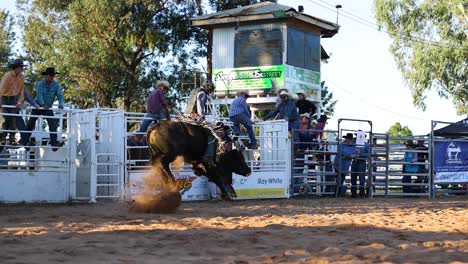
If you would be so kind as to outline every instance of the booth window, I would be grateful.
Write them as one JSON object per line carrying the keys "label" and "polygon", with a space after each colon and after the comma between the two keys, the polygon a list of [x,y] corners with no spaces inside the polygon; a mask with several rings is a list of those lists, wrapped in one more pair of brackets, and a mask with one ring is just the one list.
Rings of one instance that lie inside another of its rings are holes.
{"label": "booth window", "polygon": [[282,34],[280,29],[267,30],[263,29],[256,29],[254,30],[250,30],[240,31],[235,34],[235,51],[234,68],[243,67],[261,66],[282,65]]}
{"label": "booth window", "polygon": [[320,35],[316,33],[299,29],[295,27],[289,26],[287,33],[287,64],[289,65],[307,69],[318,72],[320,71],[320,54],[321,50],[320,41]]}

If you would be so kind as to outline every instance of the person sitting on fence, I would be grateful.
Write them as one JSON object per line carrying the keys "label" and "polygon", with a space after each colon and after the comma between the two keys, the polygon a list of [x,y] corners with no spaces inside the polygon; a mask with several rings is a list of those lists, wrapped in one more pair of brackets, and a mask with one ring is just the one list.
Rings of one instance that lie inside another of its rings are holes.
{"label": "person sitting on fence", "polygon": [[[418,165],[412,164],[404,164],[403,167],[403,173],[417,173],[419,169]],[[418,161],[417,156],[415,152],[405,152],[404,157],[404,162],[412,163]],[[402,178],[402,183],[406,184],[408,183],[412,183],[412,176],[410,175],[404,175]],[[412,140],[408,140],[405,145],[406,149],[410,151],[414,149],[414,144]],[[412,186],[405,186],[404,184],[403,189],[403,193],[411,193],[413,189]]]}
{"label": "person sitting on fence", "polygon": [[337,177],[337,195],[345,195],[345,188],[344,190],[343,185],[346,175],[348,174],[352,159],[356,157],[355,145],[353,142],[353,138],[354,138],[352,133],[348,133],[343,137],[345,141],[340,144],[340,150],[335,157],[334,161],[334,165],[335,171],[340,174]]}
{"label": "person sitting on fence", "polygon": [[[59,106],[60,110],[64,108],[64,99],[62,93],[62,89],[60,85],[54,80],[56,75],[60,73],[56,72],[54,67],[50,67],[45,70],[47,71],[40,73],[46,78],[38,82],[35,87],[36,91],[36,102],[43,109],[33,109],[31,112],[31,116],[28,121],[27,128],[28,131],[34,130],[38,117],[33,116],[43,116],[54,117],[54,113],[52,109],[51,109],[56,98],[58,98]],[[53,118],[46,118],[49,127],[50,135],[50,145],[54,147],[52,151],[55,151],[62,146],[62,143],[58,143],[57,136],[58,120]],[[27,132],[25,141],[29,141],[32,132]],[[32,143],[28,144],[32,146]]]}
{"label": "person sitting on fence", "polygon": [[[40,107],[32,97],[28,94],[26,90],[24,92],[24,98],[28,103],[36,108],[38,108]],[[15,140],[15,132],[10,132],[6,134],[10,135],[9,136],[10,141],[9,139],[11,145],[13,145],[17,144]],[[24,123],[24,127],[26,127],[26,125],[24,122],[23,118],[19,118],[19,121],[17,119],[17,122],[23,122]],[[24,138],[20,143],[22,145],[26,145],[27,143],[28,142],[24,142]],[[16,124],[13,124],[13,130],[16,130],[17,128]],[[18,96],[16,96],[16,103],[18,99]]]}
{"label": "person sitting on fence", "polygon": [[313,130],[315,130],[312,134],[313,139],[319,141],[323,139],[323,132],[328,119],[327,115],[323,114],[323,116],[322,114],[318,120],[318,123],[315,124],[313,128]]}
{"label": "person sitting on fence", "polygon": [[[287,91],[283,91],[279,94],[282,101],[280,105],[278,106],[264,117],[263,120],[266,120],[270,118],[275,117],[279,113],[279,119],[283,119],[288,121],[288,130],[293,131],[299,129],[299,115],[295,104],[290,95]],[[297,143],[299,141],[299,137],[297,133],[294,133],[294,139]]]}
{"label": "person sitting on fence", "polygon": [[251,119],[250,118],[251,115],[247,105],[246,101],[249,96],[248,90],[240,90],[237,94],[237,98],[233,101],[230,107],[229,120],[233,122],[233,129],[236,136],[239,136],[241,131],[240,128],[241,123],[247,130],[250,140],[250,149],[258,149],[257,142],[254,132]]}
{"label": "person sitting on fence", "polygon": [[143,137],[143,133],[146,133],[147,129],[153,122],[157,122],[162,119],[170,119],[168,102],[165,95],[169,90],[170,86],[168,81],[160,80],[155,83],[155,88],[148,96],[146,100],[146,113],[143,118],[145,118],[141,124],[140,129],[137,131],[138,133],[134,138],[135,141],[139,141]]}
{"label": "person sitting on fence", "polygon": [[366,168],[366,163],[369,156],[369,146],[367,142],[362,145],[356,145],[355,148],[356,157],[353,160],[351,166],[351,190],[352,198],[357,198],[357,180],[359,177],[359,196],[364,198],[365,194],[365,190],[366,182],[365,184]]}
{"label": "person sitting on fence", "polygon": [[[19,116],[4,115],[7,114],[19,114],[19,110],[24,100],[24,94],[25,90],[24,85],[25,78],[22,72],[25,66],[21,59],[16,59],[10,66],[12,70],[4,74],[0,82],[0,95],[1,99],[0,106],[11,105],[17,108],[6,107],[2,107],[3,119],[2,130],[15,130],[15,127],[21,131],[26,131],[26,127],[23,119]],[[0,144],[6,144],[6,137],[7,133],[2,131],[0,134]],[[24,144],[25,133],[21,132],[21,143]],[[10,142],[13,140],[10,137]],[[10,133],[11,136],[14,133]]]}
{"label": "person sitting on fence", "polygon": [[187,115],[192,116],[195,114],[204,119],[207,112],[207,104],[209,97],[209,95],[213,92],[214,88],[213,84],[210,80],[206,80],[202,82],[201,87],[193,90],[190,94],[185,112]]}

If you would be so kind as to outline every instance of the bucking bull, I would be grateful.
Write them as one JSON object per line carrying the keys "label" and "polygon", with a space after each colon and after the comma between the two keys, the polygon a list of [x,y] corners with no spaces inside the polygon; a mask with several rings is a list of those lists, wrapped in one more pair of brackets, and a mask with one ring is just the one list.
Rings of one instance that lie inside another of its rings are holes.
{"label": "bucking bull", "polygon": [[232,197],[236,197],[235,191],[232,187],[232,172],[244,176],[250,176],[251,170],[245,161],[241,151],[235,149],[223,153],[219,153],[214,166],[209,166],[202,161],[205,152],[208,144],[208,138],[211,132],[208,128],[198,125],[183,122],[167,121],[163,121],[150,128],[147,133],[147,141],[150,152],[150,159],[152,166],[160,166],[164,172],[162,176],[165,183],[174,183],[175,179],[170,169],[170,165],[178,156],[182,156],[186,162],[192,165],[192,168],[197,175],[203,174],[218,186],[222,193],[222,198],[228,200]]}

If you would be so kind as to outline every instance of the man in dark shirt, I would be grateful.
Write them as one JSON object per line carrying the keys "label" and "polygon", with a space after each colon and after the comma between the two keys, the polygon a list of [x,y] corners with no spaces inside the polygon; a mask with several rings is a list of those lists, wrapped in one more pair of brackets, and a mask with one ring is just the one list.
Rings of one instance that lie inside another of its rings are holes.
{"label": "man in dark shirt", "polygon": [[296,106],[297,106],[299,110],[299,114],[309,113],[311,117],[316,113],[316,108],[315,104],[307,100],[306,97],[305,93],[302,91],[298,91],[297,93],[298,97],[298,101],[296,102]]}
{"label": "man in dark shirt", "polygon": [[169,89],[169,83],[166,81],[158,81],[155,86],[155,88],[148,96],[146,100],[146,110],[147,112],[144,117],[145,118],[142,123],[139,130],[137,131],[138,133],[134,139],[135,141],[139,141],[147,130],[151,123],[156,122],[162,119],[170,119],[169,112],[168,104],[165,95]]}

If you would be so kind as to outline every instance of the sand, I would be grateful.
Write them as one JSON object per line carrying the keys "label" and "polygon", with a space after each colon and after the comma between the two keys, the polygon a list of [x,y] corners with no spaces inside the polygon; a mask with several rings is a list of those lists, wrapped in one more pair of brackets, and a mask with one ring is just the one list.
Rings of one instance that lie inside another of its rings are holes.
{"label": "sand", "polygon": [[128,212],[128,205],[121,203],[100,203],[92,205],[0,205],[0,263],[249,263],[368,263],[372,262],[415,263],[468,263],[468,197],[451,197],[434,200],[402,198],[383,199],[309,198],[278,200],[184,202],[175,214],[136,214]]}

